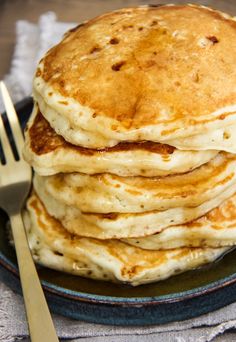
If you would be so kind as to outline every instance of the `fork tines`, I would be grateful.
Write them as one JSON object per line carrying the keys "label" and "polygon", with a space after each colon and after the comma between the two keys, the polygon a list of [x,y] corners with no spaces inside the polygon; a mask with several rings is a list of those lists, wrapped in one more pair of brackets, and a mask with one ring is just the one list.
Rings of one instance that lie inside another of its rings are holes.
{"label": "fork tines", "polygon": [[[7,89],[4,83],[1,80],[0,84],[2,95],[3,101],[5,106],[8,119],[5,122],[3,115],[1,115],[0,124],[0,138],[1,142],[0,151],[0,159],[3,164],[7,163],[6,162],[6,155],[8,160],[9,161],[14,159],[18,160],[20,159],[24,143],[24,139],[23,136],[17,115],[11,100]],[[4,145],[4,151],[2,150]],[[16,145],[15,140],[17,143]]]}

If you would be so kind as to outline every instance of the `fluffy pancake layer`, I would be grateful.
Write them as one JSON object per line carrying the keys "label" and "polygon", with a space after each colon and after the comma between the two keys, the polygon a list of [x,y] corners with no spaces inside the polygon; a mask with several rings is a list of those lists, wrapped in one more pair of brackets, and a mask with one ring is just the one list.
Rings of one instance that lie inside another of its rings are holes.
{"label": "fluffy pancake layer", "polygon": [[[50,215],[59,220],[64,227],[70,232],[76,235],[101,239],[123,238],[142,237],[161,232],[168,227],[186,223],[196,219],[218,206],[236,192],[236,186],[229,187],[223,191],[216,197],[196,207],[181,207],[173,208],[161,211],[154,211],[139,213],[116,213],[104,214],[86,213],[82,212],[75,206],[66,204],[58,198],[54,197],[49,193],[43,177],[35,177],[34,182],[34,189]],[[200,234],[204,229],[198,231]],[[159,239],[154,237],[154,240]],[[164,233],[159,236],[165,235]]]}
{"label": "fluffy pancake layer", "polygon": [[147,251],[115,240],[101,241],[95,239],[83,238],[77,237],[69,233],[61,226],[60,222],[54,219],[49,215],[40,201],[37,197],[33,195],[28,199],[27,206],[27,211],[24,217],[29,243],[35,260],[42,265],[74,274],[95,279],[123,282],[136,286],[141,284],[148,283],[164,279],[172,275],[196,268],[207,263],[212,262],[229,250],[228,248],[187,248],[175,249],[168,251]]}
{"label": "fluffy pancake layer", "polygon": [[[41,111],[54,129],[67,140],[73,144],[94,148],[101,148],[115,145],[121,141],[152,141],[173,144],[184,150],[188,146],[198,146],[198,149],[218,149],[235,152],[235,129],[230,137],[227,133],[229,126],[236,126],[236,93],[235,89],[236,77],[235,63],[236,45],[236,24],[235,19],[225,14],[202,6],[192,5],[173,5],[171,6],[129,8],[109,13],[96,18],[68,32],[63,41],[49,51],[39,64],[34,81],[34,95]],[[215,144],[212,140],[208,147],[205,143],[209,134],[211,138],[216,130],[221,138]],[[189,145],[182,141],[188,137]]]}
{"label": "fluffy pancake layer", "polygon": [[[109,174],[89,175],[76,173],[70,174],[59,174],[51,176],[42,177],[40,182],[45,182],[45,187],[51,196],[64,204],[74,206],[83,212],[96,213],[138,213],[155,210],[164,210],[179,207],[196,207],[218,195],[229,187],[235,187],[236,181],[236,156],[222,152],[216,156],[213,160],[202,166],[186,174],[173,176],[148,178],[144,177],[121,177]],[[35,180],[40,179],[40,176],[36,175]]]}
{"label": "fluffy pancake layer", "polygon": [[38,110],[36,104],[33,113],[26,130],[25,135],[26,140],[24,150],[24,157],[34,168],[37,173],[41,175],[50,175],[62,172],[79,172],[88,174],[105,173],[110,173],[122,176],[144,176],[148,177],[159,176],[165,176],[171,174],[187,172],[207,162],[215,156],[219,151],[180,151],[168,145],[150,142],[123,142],[113,147],[98,150],[85,148],[73,145],[67,142],[53,130],[47,121]]}
{"label": "fluffy pancake layer", "polygon": [[125,239],[124,241],[140,248],[153,250],[168,249],[184,247],[210,247],[231,246],[236,244],[236,193],[233,196],[226,200],[218,207],[198,219],[182,225],[169,227],[154,235],[138,239]]}

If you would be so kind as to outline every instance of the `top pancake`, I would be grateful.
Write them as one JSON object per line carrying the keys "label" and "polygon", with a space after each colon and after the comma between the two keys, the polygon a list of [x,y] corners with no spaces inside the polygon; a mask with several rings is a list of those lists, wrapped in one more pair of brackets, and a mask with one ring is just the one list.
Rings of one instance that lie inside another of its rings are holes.
{"label": "top pancake", "polygon": [[[146,140],[178,144],[178,139],[199,135],[199,140],[213,131],[236,123],[236,70],[235,65],[236,43],[236,23],[234,19],[222,13],[198,5],[173,5],[156,7],[150,6],[123,9],[100,16],[68,32],[63,41],[49,51],[39,64],[34,83],[34,94],[41,111],[56,131],[73,144],[96,148],[112,146],[123,140],[135,141]],[[204,148],[200,143],[198,149]],[[184,147],[179,143],[178,148]]]}

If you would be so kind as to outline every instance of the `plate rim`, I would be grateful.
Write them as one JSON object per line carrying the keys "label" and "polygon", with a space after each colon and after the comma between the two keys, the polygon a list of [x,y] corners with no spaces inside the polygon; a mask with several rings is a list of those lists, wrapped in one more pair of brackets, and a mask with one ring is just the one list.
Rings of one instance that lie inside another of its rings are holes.
{"label": "plate rim", "polygon": [[[123,297],[107,296],[77,291],[69,289],[56,285],[44,280],[41,281],[44,289],[49,293],[69,299],[73,299],[73,300],[96,304],[101,304],[121,306],[127,305],[132,306],[141,306],[159,305],[169,303],[176,303],[208,294],[221,289],[227,287],[236,283],[236,273],[231,275],[210,283],[206,285],[194,288],[190,290],[183,291],[174,293],[167,295],[156,296],[140,297]],[[0,264],[6,269],[16,276],[19,280],[18,268],[16,264],[10,260],[0,251]]]}

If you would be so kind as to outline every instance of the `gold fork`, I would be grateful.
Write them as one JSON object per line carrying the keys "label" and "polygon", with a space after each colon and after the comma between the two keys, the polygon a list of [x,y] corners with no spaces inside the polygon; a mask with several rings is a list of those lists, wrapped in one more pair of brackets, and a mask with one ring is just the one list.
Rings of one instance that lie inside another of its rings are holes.
{"label": "gold fork", "polygon": [[7,134],[5,130],[2,115],[0,119],[0,136],[2,149],[5,157],[5,163],[0,163],[0,207],[6,211],[9,215],[17,257],[21,283],[30,335],[32,342],[58,342],[58,340],[52,320],[37,273],[30,251],[22,219],[21,211],[25,201],[26,197],[29,192],[31,184],[32,172],[30,166],[22,159],[22,151],[24,139],[14,107],[7,90],[5,84],[1,81],[1,90],[4,103],[13,138],[18,152],[19,160],[15,159]]}

